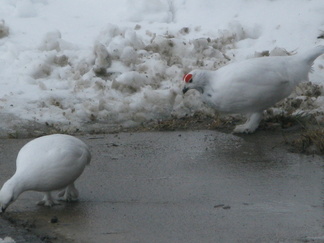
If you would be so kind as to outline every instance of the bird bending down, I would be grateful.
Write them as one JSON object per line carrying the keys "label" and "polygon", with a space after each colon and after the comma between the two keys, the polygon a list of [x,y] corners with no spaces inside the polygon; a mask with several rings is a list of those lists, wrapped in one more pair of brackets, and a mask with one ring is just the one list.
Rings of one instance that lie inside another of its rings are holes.
{"label": "bird bending down", "polygon": [[264,110],[272,106],[281,100],[289,96],[297,85],[304,81],[308,81],[308,74],[311,70],[312,64],[317,57],[324,53],[324,46],[322,45],[292,56],[279,56],[255,58],[233,63],[214,71],[198,70],[194,70],[184,76],[185,85],[183,89],[183,95],[190,89],[195,89],[202,93],[202,100],[219,112],[230,113],[242,113],[247,115],[247,120],[245,124],[236,126],[233,133],[253,133],[257,128],[262,118],[262,114]]}
{"label": "bird bending down", "polygon": [[42,205],[51,206],[58,203],[51,197],[51,191],[63,189],[59,194],[66,201],[76,200],[78,197],[78,192],[74,185],[74,181],[82,174],[86,165],[90,164],[91,156],[90,151],[87,145],[80,140],[72,136],[60,134],[55,134],[38,138],[31,141],[22,147],[18,154],[16,162],[16,172],[9,180],[5,182],[0,192],[0,206],[3,213],[9,205],[17,199],[19,195],[25,191],[31,191],[29,190],[44,192],[44,198],[37,204]]}

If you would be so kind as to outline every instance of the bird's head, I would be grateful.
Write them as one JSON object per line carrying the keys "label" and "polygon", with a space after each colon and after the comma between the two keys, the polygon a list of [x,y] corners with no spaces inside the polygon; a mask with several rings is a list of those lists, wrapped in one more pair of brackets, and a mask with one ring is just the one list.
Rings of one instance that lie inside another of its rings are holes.
{"label": "bird's head", "polygon": [[9,205],[14,201],[13,197],[7,194],[1,193],[0,191],[0,205],[1,211],[0,213],[4,213]]}
{"label": "bird's head", "polygon": [[183,76],[183,80],[185,83],[183,90],[182,90],[184,95],[188,90],[193,89],[195,89],[202,93],[204,93],[204,90],[206,86],[209,81],[208,77],[208,73],[207,71],[199,70],[194,70],[187,74],[186,74]]}
{"label": "bird's head", "polygon": [[0,192],[0,207],[1,211],[0,213],[4,213],[9,205],[16,200],[17,196],[15,196],[12,189],[10,183],[9,185],[8,180],[3,186]]}

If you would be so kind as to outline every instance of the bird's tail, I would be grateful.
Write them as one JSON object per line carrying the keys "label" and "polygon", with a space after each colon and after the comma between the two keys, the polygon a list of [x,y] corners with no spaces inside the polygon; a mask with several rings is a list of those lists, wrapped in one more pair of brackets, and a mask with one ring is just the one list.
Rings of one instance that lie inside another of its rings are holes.
{"label": "bird's tail", "polygon": [[309,65],[311,66],[316,58],[323,54],[324,54],[324,45],[319,45],[301,54],[302,59]]}
{"label": "bird's tail", "polygon": [[88,148],[85,153],[82,155],[85,156],[87,162],[86,165],[89,165],[91,160],[91,154]]}
{"label": "bird's tail", "polygon": [[80,161],[86,161],[86,165],[89,165],[92,157],[91,154],[89,147],[85,144],[83,142],[82,147],[82,152],[83,152],[81,156]]}

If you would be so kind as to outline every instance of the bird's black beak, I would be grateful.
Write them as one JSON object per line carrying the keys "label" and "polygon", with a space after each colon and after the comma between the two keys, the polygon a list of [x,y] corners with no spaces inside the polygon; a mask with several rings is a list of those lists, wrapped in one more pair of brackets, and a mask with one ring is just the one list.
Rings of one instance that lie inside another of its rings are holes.
{"label": "bird's black beak", "polygon": [[188,87],[184,87],[182,91],[184,95],[189,89]]}

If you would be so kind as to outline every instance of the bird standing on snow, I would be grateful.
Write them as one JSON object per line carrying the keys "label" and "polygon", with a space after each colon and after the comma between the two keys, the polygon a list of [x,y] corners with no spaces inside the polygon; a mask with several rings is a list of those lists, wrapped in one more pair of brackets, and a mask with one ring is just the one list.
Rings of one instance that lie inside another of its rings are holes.
{"label": "bird standing on snow", "polygon": [[90,164],[91,156],[88,146],[80,140],[72,136],[60,134],[55,134],[38,138],[31,141],[21,148],[18,154],[16,162],[16,172],[3,186],[0,192],[0,206],[3,213],[9,205],[16,200],[21,193],[30,190],[44,192],[44,198],[37,204],[42,205],[51,206],[58,203],[51,198],[51,191],[63,189],[58,195],[67,201],[76,200],[78,196],[78,192],[74,185],[74,181],[81,175],[86,165]]}
{"label": "bird standing on snow", "polygon": [[203,101],[218,111],[228,113],[242,113],[247,114],[247,120],[245,124],[236,126],[234,130],[235,133],[251,133],[256,130],[261,120],[263,111],[291,94],[295,87],[301,82],[308,80],[308,74],[315,59],[322,54],[324,54],[324,46],[322,45],[311,49],[306,52],[297,54],[292,56],[286,56],[266,57],[250,59],[235,63],[230,64],[215,71],[195,70],[184,76],[185,86],[183,90],[184,95],[190,89],[195,89],[201,92]]}

